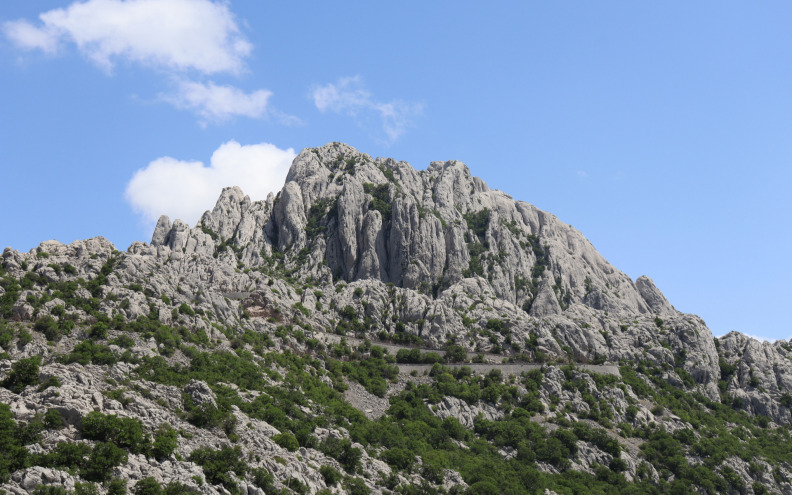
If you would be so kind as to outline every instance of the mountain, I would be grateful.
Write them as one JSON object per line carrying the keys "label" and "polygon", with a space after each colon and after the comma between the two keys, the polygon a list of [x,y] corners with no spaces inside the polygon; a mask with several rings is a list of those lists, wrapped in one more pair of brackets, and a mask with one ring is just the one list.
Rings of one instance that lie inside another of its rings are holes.
{"label": "mountain", "polygon": [[123,253],[101,237],[65,245],[49,240],[27,254],[5,248],[0,275],[0,385],[0,489],[15,493],[264,493],[792,493],[792,344],[760,342],[734,332],[717,340],[699,317],[678,312],[647,276],[634,281],[607,262],[579,232],[552,215],[489,187],[458,161],[434,162],[423,172],[391,159],[373,158],[341,143],[301,151],[294,161],[280,193],[252,202],[239,187],[227,188],[195,227],[161,216],[149,244],[137,241]]}

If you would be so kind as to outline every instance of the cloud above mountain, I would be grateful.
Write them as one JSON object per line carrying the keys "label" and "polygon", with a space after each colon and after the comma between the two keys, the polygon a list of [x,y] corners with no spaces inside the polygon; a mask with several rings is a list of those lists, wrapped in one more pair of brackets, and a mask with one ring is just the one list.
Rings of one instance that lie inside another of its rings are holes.
{"label": "cloud above mountain", "polygon": [[412,119],[420,114],[422,110],[421,104],[395,100],[388,102],[379,101],[367,90],[359,76],[340,78],[336,83],[331,83],[314,87],[311,96],[317,109],[321,112],[331,112],[350,116],[355,118],[362,127],[371,128],[370,120],[378,120],[385,137],[378,139],[387,144],[392,144],[402,135],[412,123]]}
{"label": "cloud above mountain", "polygon": [[55,56],[70,44],[109,75],[120,63],[130,63],[158,71],[178,80],[175,92],[166,94],[161,100],[169,102],[178,108],[193,111],[206,123],[225,121],[233,117],[261,118],[266,116],[271,92],[261,88],[248,93],[239,88],[195,79],[199,77],[223,74],[237,76],[246,71],[245,61],[254,47],[240,31],[229,3],[206,0],[89,0],[41,13],[37,25],[23,19],[3,23],[2,30],[6,37],[19,47],[26,50],[40,50]]}
{"label": "cloud above mountain", "polygon": [[236,116],[244,116],[252,118],[260,118],[266,115],[268,108],[268,102],[273,93],[263,89],[248,93],[233,86],[225,85],[217,85],[212,82],[206,84],[188,80],[179,80],[177,92],[165,94],[161,97],[178,108],[192,110],[200,116],[202,125],[209,123],[226,121]]}
{"label": "cloud above mountain", "polygon": [[232,140],[221,145],[212,155],[208,166],[199,161],[187,161],[169,157],[161,157],[151,162],[144,168],[137,170],[127,185],[125,193],[126,200],[147,224],[153,225],[160,215],[165,214],[173,219],[179,218],[193,225],[207,209],[212,209],[224,186],[239,186],[254,200],[265,199],[268,193],[278,191],[282,186],[292,161],[296,155],[293,149],[280,149],[274,145],[267,143],[244,145]]}
{"label": "cloud above mountain", "polygon": [[76,2],[65,8],[51,10],[38,15],[42,25],[36,27],[25,20],[8,22],[4,26],[7,36],[20,47],[55,52],[63,43],[74,43],[80,51],[104,69],[111,70],[115,59],[123,59],[172,70],[194,69],[203,73],[240,72],[244,66],[244,58],[252,51],[252,45],[241,35],[227,3],[216,3],[205,0],[90,0],[86,2]]}

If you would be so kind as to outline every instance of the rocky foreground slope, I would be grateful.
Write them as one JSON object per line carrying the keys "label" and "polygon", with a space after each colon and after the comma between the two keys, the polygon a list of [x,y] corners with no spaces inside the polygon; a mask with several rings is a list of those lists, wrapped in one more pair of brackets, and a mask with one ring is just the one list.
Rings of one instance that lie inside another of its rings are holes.
{"label": "rocky foreground slope", "polygon": [[391,159],[374,159],[346,145],[336,143],[304,151],[295,159],[281,192],[254,203],[237,187],[228,188],[194,228],[177,219],[160,218],[150,244],[137,242],[121,253],[101,237],[65,245],[49,240],[27,254],[5,249],[0,272],[0,399],[0,489],[12,493],[162,493],[547,493],[792,493],[792,346],[789,342],[762,343],[734,332],[716,340],[699,317],[677,312],[647,276],[634,281],[608,263],[580,233],[548,213],[489,188],[460,162],[433,162],[425,172]]}

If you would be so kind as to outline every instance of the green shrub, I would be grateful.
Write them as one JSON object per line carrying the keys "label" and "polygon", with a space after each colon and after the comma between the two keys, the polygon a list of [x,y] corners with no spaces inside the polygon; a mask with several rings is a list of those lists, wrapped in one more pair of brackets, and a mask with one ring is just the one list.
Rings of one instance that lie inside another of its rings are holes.
{"label": "green shrub", "polygon": [[333,467],[328,465],[322,465],[320,468],[320,473],[324,480],[326,485],[331,486],[335,485],[343,479],[343,474]]}
{"label": "green shrub", "polygon": [[98,495],[98,491],[97,487],[95,483],[76,483],[75,488],[74,495]]}
{"label": "green shrub", "polygon": [[356,477],[354,478],[348,478],[344,483],[344,487],[349,495],[367,495],[371,492],[363,480],[360,478]]}
{"label": "green shrub", "polygon": [[59,341],[63,334],[56,321],[51,316],[45,316],[36,320],[34,326],[34,330],[44,334],[46,339],[49,341]]}
{"label": "green shrub", "polygon": [[350,439],[341,439],[328,437],[317,448],[327,455],[337,460],[347,472],[354,473],[358,466],[363,453],[359,449],[352,446]]}
{"label": "green shrub", "polygon": [[52,467],[63,468],[71,470],[76,470],[84,465],[92,450],[88,444],[80,443],[59,442],[51,452],[35,456],[30,464],[46,467]]}
{"label": "green shrub", "polygon": [[382,455],[382,459],[388,464],[395,469],[409,471],[415,461],[415,454],[409,450],[397,447],[386,451]]}
{"label": "green shrub", "polygon": [[13,419],[13,415],[8,404],[4,403],[0,403],[0,483],[4,483],[8,481],[11,473],[25,466],[28,455],[28,451],[22,446],[17,434],[17,426]]}
{"label": "green shrub", "polygon": [[189,403],[184,405],[187,412],[187,421],[197,427],[207,429],[217,427],[221,427],[228,433],[232,432],[236,422],[236,418],[230,411],[221,409],[209,403],[206,403],[192,408]]}
{"label": "green shrub", "polygon": [[297,478],[291,477],[284,484],[287,488],[298,495],[307,495],[309,491],[308,486],[299,481]]}
{"label": "green shrub", "polygon": [[178,308],[179,313],[184,314],[190,316],[195,316],[195,312],[188,304],[184,303],[182,303]]}
{"label": "green shrub", "polygon": [[180,482],[173,481],[166,484],[163,490],[164,495],[178,495],[193,494],[198,493],[196,490]]}
{"label": "green shrub", "polygon": [[298,450],[300,446],[299,443],[294,435],[288,432],[274,435],[273,440],[276,444],[287,450],[291,452]]}
{"label": "green shrub", "polygon": [[489,225],[490,211],[486,208],[475,213],[467,213],[463,215],[469,229],[473,231],[476,236],[480,239],[484,238],[487,229]]}
{"label": "green shrub", "polygon": [[157,343],[161,346],[160,353],[166,356],[171,356],[181,344],[181,337],[169,327],[160,324],[154,333],[154,337]]}
{"label": "green shrub", "polygon": [[398,367],[391,365],[382,357],[376,357],[377,355],[382,356],[382,349],[376,346],[372,350],[371,357],[366,358],[358,361],[349,361],[342,364],[342,372],[365,387],[367,391],[380,397],[384,397],[387,390],[387,381],[398,377]]}
{"label": "green shrub", "polygon": [[0,286],[4,287],[5,293],[0,298],[0,317],[5,318],[11,318],[13,311],[13,307],[19,296],[22,289],[17,280],[10,277],[3,277],[0,281]]}
{"label": "green shrub", "polygon": [[551,437],[536,449],[536,456],[538,460],[549,463],[557,467],[564,468],[569,467],[569,459],[570,453],[562,441],[556,437]]}
{"label": "green shrub", "polygon": [[496,485],[487,480],[481,480],[471,485],[466,493],[470,495],[500,495],[501,492]]}
{"label": "green shrub", "polygon": [[157,482],[155,478],[151,477],[147,477],[138,481],[134,486],[132,491],[134,495],[162,495],[163,491],[161,485]]}
{"label": "green shrub", "polygon": [[24,347],[32,341],[32,335],[24,328],[19,330],[18,335],[18,341],[17,343],[19,347]]}
{"label": "green shrub", "polygon": [[4,349],[9,350],[9,346],[14,336],[13,330],[4,320],[0,319],[0,348]]}
{"label": "green shrub", "polygon": [[41,415],[37,414],[26,423],[17,426],[17,429],[15,434],[17,438],[22,445],[27,445],[39,442],[41,441],[42,435],[41,434],[46,428]]}
{"label": "green shrub", "polygon": [[70,353],[61,357],[60,361],[65,364],[73,363],[75,362],[84,365],[90,364],[107,365],[115,364],[118,360],[118,356],[107,346],[103,345],[90,340],[86,340],[75,346]]}
{"label": "green shrub", "polygon": [[188,486],[176,481],[169,482],[168,484],[163,487],[152,477],[146,477],[137,482],[132,491],[134,495],[179,495],[196,493],[196,491]]}
{"label": "green shrub", "polygon": [[47,428],[52,429],[61,429],[67,425],[60,411],[54,408],[50,408],[44,416],[43,421]]}
{"label": "green shrub", "polygon": [[112,443],[107,442],[103,442],[95,445],[84,467],[80,471],[80,475],[84,478],[90,481],[105,481],[109,476],[112,468],[127,462],[128,454],[122,449]]}
{"label": "green shrub", "polygon": [[418,349],[400,349],[396,355],[396,363],[410,363],[414,364],[421,363],[421,351]]}
{"label": "green shrub", "polygon": [[300,311],[305,317],[309,317],[311,313],[310,312],[302,303],[298,302],[294,304],[294,307]]}
{"label": "green shrub", "polygon": [[39,384],[39,369],[41,361],[41,356],[33,356],[33,357],[21,359],[12,364],[12,368],[6,379],[2,382],[2,386],[16,393],[20,393],[24,390],[26,386]]}
{"label": "green shrub", "polygon": [[357,317],[357,312],[352,306],[348,305],[347,305],[339,311],[339,315],[343,318],[349,320],[356,319]]}
{"label": "green shrub", "polygon": [[67,491],[64,486],[58,485],[37,485],[33,491],[33,495],[71,495],[71,492]]}
{"label": "green shrub", "polygon": [[627,470],[628,466],[626,462],[622,459],[618,457],[614,457],[609,464],[609,468],[611,471],[619,473]]}
{"label": "green shrub", "polygon": [[274,483],[274,476],[267,470],[263,468],[256,468],[251,470],[251,474],[253,478],[254,485],[261,489],[266,493],[275,492]]}
{"label": "green shrub", "polygon": [[45,390],[48,388],[53,387],[57,388],[62,385],[59,379],[55,376],[51,376],[46,379],[42,381],[37,389],[37,393]]}
{"label": "green shrub", "polygon": [[456,344],[452,344],[446,347],[445,357],[446,361],[452,363],[456,363],[465,362],[467,359],[467,353],[464,348]]}
{"label": "green shrub", "polygon": [[127,495],[127,481],[122,479],[115,478],[106,483],[107,491],[107,495]]}
{"label": "green shrub", "polygon": [[152,455],[159,460],[163,459],[171,455],[178,446],[178,437],[177,432],[169,425],[162,423],[154,434],[154,440],[152,446]]}
{"label": "green shrub", "polygon": [[114,345],[127,349],[131,349],[135,344],[135,340],[125,334],[121,334],[116,338],[108,342],[109,344]]}
{"label": "green shrub", "polygon": [[392,212],[392,208],[389,191],[389,184],[376,185],[369,183],[364,183],[364,192],[373,196],[372,200],[368,206],[370,210],[375,210],[381,213],[383,225],[391,220]]}
{"label": "green shrub", "polygon": [[143,453],[149,448],[149,440],[143,429],[143,425],[139,420],[131,418],[123,418],[113,415],[107,415],[94,411],[83,417],[81,430],[83,437],[92,440],[111,442],[116,445],[128,449],[134,453]]}
{"label": "green shrub", "polygon": [[89,337],[93,339],[99,339],[99,340],[107,338],[108,329],[108,325],[103,322],[98,322],[91,327],[89,331]]}
{"label": "green shrub", "polygon": [[621,447],[617,440],[609,436],[605,430],[592,428],[587,423],[574,423],[573,428],[574,438],[592,443],[602,450],[615,458],[620,456]]}
{"label": "green shrub", "polygon": [[488,329],[500,333],[504,330],[504,324],[502,320],[496,318],[492,318],[487,320],[486,327]]}
{"label": "green shrub", "polygon": [[189,456],[189,460],[201,466],[208,481],[213,484],[221,484],[231,492],[235,492],[238,489],[228,473],[233,472],[239,477],[244,477],[248,469],[244,459],[243,453],[239,447],[230,448],[224,446],[221,450],[216,450],[209,448],[202,448],[194,450]]}

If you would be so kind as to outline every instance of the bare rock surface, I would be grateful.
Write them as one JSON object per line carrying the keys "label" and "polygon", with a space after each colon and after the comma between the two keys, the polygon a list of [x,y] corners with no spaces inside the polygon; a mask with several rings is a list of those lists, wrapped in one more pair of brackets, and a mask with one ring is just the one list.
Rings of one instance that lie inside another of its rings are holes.
{"label": "bare rock surface", "polygon": [[[735,332],[716,339],[698,316],[678,312],[648,276],[633,280],[606,261],[580,232],[549,213],[490,188],[460,161],[434,162],[424,171],[390,158],[374,158],[343,143],[303,150],[295,159],[281,191],[254,202],[238,187],[228,187],[195,226],[162,215],[149,243],[135,242],[123,253],[101,236],[67,244],[48,240],[26,254],[7,247],[3,252],[0,303],[13,332],[1,331],[0,398],[17,421],[30,422],[56,409],[65,423],[25,448],[38,455],[54,451],[59,442],[97,443],[80,435],[82,419],[93,411],[138,420],[149,435],[168,424],[179,432],[178,449],[161,460],[135,451],[112,474],[134,483],[150,476],[162,484],[174,481],[200,493],[227,493],[221,484],[207,482],[204,470],[189,458],[198,448],[238,448],[252,469],[266,469],[278,489],[297,483],[311,493],[324,490],[342,494],[346,485],[329,484],[320,466],[345,471],[338,460],[319,448],[325,440],[353,440],[342,424],[318,428],[295,450],[280,415],[317,414],[324,405],[305,401],[286,412],[261,412],[276,393],[266,387],[300,387],[282,382],[290,369],[267,352],[339,360],[334,373],[317,373],[326,386],[346,384],[345,399],[372,421],[387,415],[393,398],[432,384],[439,372],[445,380],[463,366],[470,368],[452,381],[475,375],[479,389],[495,380],[520,398],[518,410],[552,434],[564,425],[589,421],[622,444],[621,458],[590,441],[577,441],[569,468],[594,475],[600,467],[613,465],[628,480],[669,481],[668,473],[644,462],[641,444],[656,427],[687,442],[698,441],[697,424],[685,414],[651,401],[651,393],[632,386],[639,382],[658,394],[667,385],[716,411],[723,404],[759,419],[769,431],[783,432],[792,422],[792,343],[762,342]],[[427,473],[448,491],[467,488],[460,472],[432,470],[431,460],[416,458],[410,471],[394,469],[385,448],[353,444],[360,452],[360,469],[346,474],[377,494],[403,483],[420,484]],[[466,429],[511,418],[516,406],[472,392],[468,401],[452,395],[422,398],[435,419],[455,418]],[[210,359],[201,353],[243,357],[268,372],[250,389],[229,364],[228,382],[203,375],[173,385],[156,373],[194,371]],[[719,469],[728,467],[747,489],[757,482],[775,493],[790,493],[790,463],[767,465],[730,456]],[[32,465],[14,472],[0,488],[11,493],[30,493],[42,484],[72,489],[83,480],[78,471]],[[391,367],[386,385],[375,394],[350,376],[348,359],[383,359]],[[39,380],[50,380],[51,386],[13,389],[14,363],[37,356],[41,361]],[[109,364],[86,357],[63,358],[80,349],[88,355],[84,342],[100,342],[115,359]],[[230,481],[248,495],[265,492],[244,474]],[[504,461],[520,457],[519,448],[502,444],[496,450]],[[543,472],[561,474],[559,466],[539,459],[535,465]],[[213,422],[212,412],[226,408],[225,422]],[[250,403],[262,406],[255,415],[242,412]],[[228,408],[228,396],[243,400]],[[702,461],[688,452],[690,465]],[[440,373],[432,363],[447,365]]]}

